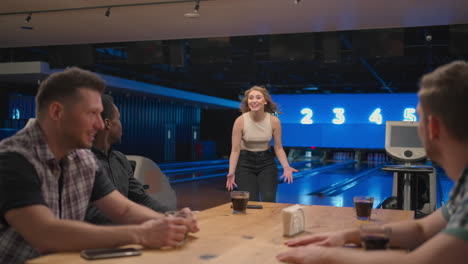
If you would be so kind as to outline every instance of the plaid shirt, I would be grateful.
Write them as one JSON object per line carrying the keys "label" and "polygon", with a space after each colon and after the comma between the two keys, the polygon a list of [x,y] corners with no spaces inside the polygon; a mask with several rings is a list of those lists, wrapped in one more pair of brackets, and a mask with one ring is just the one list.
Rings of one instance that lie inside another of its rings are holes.
{"label": "plaid shirt", "polygon": [[456,184],[452,190],[450,194],[450,198],[447,204],[442,207],[442,212],[444,217],[448,223],[446,227],[443,232],[457,237],[464,240],[464,241],[468,242],[468,167],[466,167],[462,175],[458,180]]}
{"label": "plaid shirt", "polygon": [[[36,171],[41,187],[41,192],[44,200],[50,209],[57,218],[65,219],[78,220],[82,221],[85,215],[86,209],[89,203],[94,182],[97,165],[94,156],[90,150],[79,149],[68,153],[61,161],[57,161],[51,151],[46,141],[42,130],[36,120],[33,124],[23,129],[13,136],[0,142],[0,148],[1,152],[12,152],[20,154],[26,158],[33,166]],[[17,232],[10,226],[5,226],[0,223],[0,263],[22,263],[28,259],[39,256],[39,253]],[[61,200],[59,200],[59,178],[62,174],[63,180],[63,186],[61,196]]]}

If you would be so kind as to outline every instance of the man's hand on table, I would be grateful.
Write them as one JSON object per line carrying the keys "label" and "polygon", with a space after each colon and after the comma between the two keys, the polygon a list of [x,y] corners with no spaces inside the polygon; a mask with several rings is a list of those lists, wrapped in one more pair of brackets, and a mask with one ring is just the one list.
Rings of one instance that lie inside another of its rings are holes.
{"label": "man's hand on table", "polygon": [[173,215],[170,215],[156,219],[148,220],[141,225],[140,240],[139,244],[149,248],[174,247],[179,245],[186,237],[186,232],[198,232],[199,230],[197,218],[194,212],[187,208],[183,208],[182,210],[178,211]]}
{"label": "man's hand on table", "polygon": [[284,252],[277,255],[277,259],[283,262],[299,264],[304,264],[323,263],[324,255],[329,248],[313,245],[312,245],[297,247]]}
{"label": "man's hand on table", "polygon": [[176,216],[180,216],[186,220],[186,224],[188,228],[189,232],[190,232],[194,233],[199,231],[198,223],[196,214],[187,207],[185,207],[177,212]]}
{"label": "man's hand on table", "polygon": [[332,232],[317,234],[310,235],[297,238],[289,240],[285,242],[286,245],[291,247],[302,246],[312,244],[318,246],[334,247],[338,247],[342,246],[347,242],[345,239],[345,232],[337,231],[339,232]]}
{"label": "man's hand on table", "polygon": [[141,224],[140,228],[138,243],[145,247],[150,248],[173,247],[178,246],[180,242],[184,240],[185,235],[188,230],[187,223],[186,225],[187,220],[183,218],[179,217],[161,217],[161,218],[149,220]]}
{"label": "man's hand on table", "polygon": [[305,236],[290,240],[285,242],[286,245],[294,248],[277,255],[277,259],[283,262],[303,264],[322,263],[327,259],[334,256],[337,251],[346,250],[346,249],[342,247],[349,243],[360,244],[359,229],[351,228],[351,229],[315,234]]}

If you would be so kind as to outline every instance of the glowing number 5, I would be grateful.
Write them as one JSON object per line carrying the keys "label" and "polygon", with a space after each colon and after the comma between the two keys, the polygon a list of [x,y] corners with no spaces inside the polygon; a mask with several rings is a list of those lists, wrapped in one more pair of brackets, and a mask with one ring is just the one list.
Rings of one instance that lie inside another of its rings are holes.
{"label": "glowing number 5", "polygon": [[344,108],[334,108],[333,111],[335,113],[335,117],[332,121],[333,124],[343,124],[345,122],[345,118],[344,113],[345,112]]}
{"label": "glowing number 5", "polygon": [[301,114],[305,115],[301,120],[301,124],[313,124],[313,120],[312,119],[313,113],[312,109],[308,108],[304,108],[301,110]]}
{"label": "glowing number 5", "polygon": [[404,111],[404,120],[402,121],[417,121],[417,118],[415,114],[416,112],[415,108],[406,108]]}
{"label": "glowing number 5", "polygon": [[381,110],[380,108],[376,108],[372,113],[369,118],[369,121],[380,125],[382,124],[382,119]]}

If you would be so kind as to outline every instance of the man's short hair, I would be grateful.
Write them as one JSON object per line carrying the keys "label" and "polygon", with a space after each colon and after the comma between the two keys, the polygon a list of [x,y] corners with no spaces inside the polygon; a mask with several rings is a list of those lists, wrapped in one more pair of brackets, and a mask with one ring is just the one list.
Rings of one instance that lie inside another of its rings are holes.
{"label": "man's short hair", "polygon": [[455,61],[438,68],[431,73],[425,75],[420,79],[419,101],[425,115],[434,115],[441,118],[452,136],[460,141],[468,142],[468,123],[466,120],[466,106],[468,102],[468,63],[463,61]]}
{"label": "man's short hair", "polygon": [[115,111],[114,106],[114,102],[113,98],[109,95],[105,94],[103,94],[101,98],[102,98],[103,111],[101,112],[101,116],[103,120],[107,119],[111,119],[114,117]]}
{"label": "man's short hair", "polygon": [[39,117],[40,113],[46,109],[54,100],[63,103],[67,100],[78,96],[78,89],[85,88],[97,91],[101,93],[105,90],[105,83],[103,79],[96,74],[76,67],[72,67],[61,72],[53,73],[44,81],[40,85],[35,99],[36,101],[36,116]]}

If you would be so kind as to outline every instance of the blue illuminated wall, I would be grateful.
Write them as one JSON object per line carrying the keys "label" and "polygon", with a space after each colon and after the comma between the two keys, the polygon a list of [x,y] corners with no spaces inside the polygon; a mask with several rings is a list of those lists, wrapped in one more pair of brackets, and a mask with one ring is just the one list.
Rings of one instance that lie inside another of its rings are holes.
{"label": "blue illuminated wall", "polygon": [[[122,143],[114,147],[128,155],[140,155],[145,156],[158,163],[173,161],[185,161],[193,159],[192,152],[193,154],[198,137],[196,141],[192,136],[195,129],[200,135],[200,107],[195,105],[172,101],[171,99],[152,96],[147,96],[139,94],[129,94],[128,92],[114,91],[112,95],[117,106],[119,107],[123,129]],[[8,95],[8,109],[6,118],[0,118],[0,140],[14,134],[25,125],[28,119],[35,116],[35,107],[34,96],[25,94],[12,93]],[[172,126],[173,138],[174,140],[169,143],[165,141],[165,130],[168,125]]]}
{"label": "blue illuminated wall", "polygon": [[405,94],[340,94],[318,95],[314,94],[288,95],[273,95],[273,100],[279,104],[280,110],[284,113],[279,115],[282,124],[283,134],[283,146],[290,146],[344,148],[384,148],[385,140],[385,121],[417,121],[416,108],[418,100],[415,93]]}

